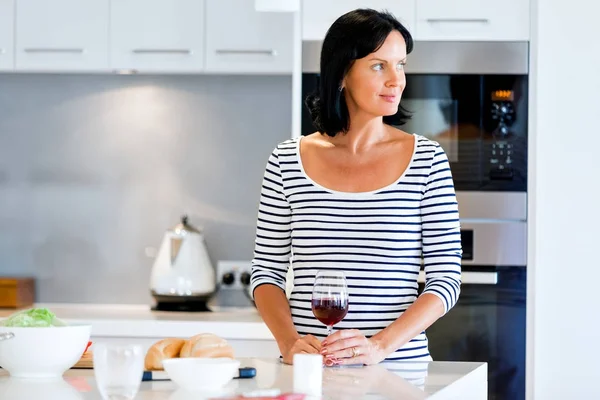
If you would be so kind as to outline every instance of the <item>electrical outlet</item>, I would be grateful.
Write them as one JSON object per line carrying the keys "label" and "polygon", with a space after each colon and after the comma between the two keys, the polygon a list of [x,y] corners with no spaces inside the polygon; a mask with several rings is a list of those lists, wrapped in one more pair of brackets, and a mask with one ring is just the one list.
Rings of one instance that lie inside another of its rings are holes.
{"label": "electrical outlet", "polygon": [[249,279],[251,271],[251,261],[237,260],[239,261],[231,260],[219,260],[217,264],[217,279],[221,290],[240,290],[247,287],[242,282],[242,274]]}

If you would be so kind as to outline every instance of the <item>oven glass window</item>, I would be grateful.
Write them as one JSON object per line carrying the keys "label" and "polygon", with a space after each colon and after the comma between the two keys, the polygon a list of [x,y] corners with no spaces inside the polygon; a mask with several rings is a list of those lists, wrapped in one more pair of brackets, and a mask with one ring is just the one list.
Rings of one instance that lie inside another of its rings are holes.
{"label": "oven glass window", "polygon": [[[528,80],[527,75],[459,74],[406,74],[406,87],[402,95],[401,106],[413,116],[408,122],[400,126],[396,116],[385,117],[386,122],[408,132],[422,135],[438,142],[447,154],[451,167],[456,189],[462,191],[527,191],[527,112]],[[303,78],[303,99],[319,87],[319,74],[304,73]],[[316,131],[305,105],[302,114],[302,134],[306,135]]]}
{"label": "oven glass window", "polygon": [[457,101],[450,99],[408,99],[403,101],[403,106],[413,113],[412,118],[402,126],[403,130],[410,133],[417,133],[433,140],[437,141],[447,154],[448,158],[451,163],[457,163],[459,159],[458,146],[459,148],[459,139],[457,123],[457,113],[458,105]]}
{"label": "oven glass window", "polygon": [[[433,324],[426,332],[429,342],[430,353],[435,361],[475,361],[488,363],[488,395],[490,400],[525,400],[526,308],[526,267],[519,266],[491,268],[492,273],[497,274],[497,284],[476,284],[465,282],[461,288],[461,294],[457,303],[448,313]],[[424,289],[421,283],[420,290]]]}

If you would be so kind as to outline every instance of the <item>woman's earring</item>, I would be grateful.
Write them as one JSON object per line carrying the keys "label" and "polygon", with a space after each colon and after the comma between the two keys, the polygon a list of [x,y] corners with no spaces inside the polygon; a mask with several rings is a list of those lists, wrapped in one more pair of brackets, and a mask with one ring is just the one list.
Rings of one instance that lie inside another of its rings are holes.
{"label": "woman's earring", "polygon": [[338,92],[342,92],[343,91],[343,87],[341,85],[338,90],[340,91]]}

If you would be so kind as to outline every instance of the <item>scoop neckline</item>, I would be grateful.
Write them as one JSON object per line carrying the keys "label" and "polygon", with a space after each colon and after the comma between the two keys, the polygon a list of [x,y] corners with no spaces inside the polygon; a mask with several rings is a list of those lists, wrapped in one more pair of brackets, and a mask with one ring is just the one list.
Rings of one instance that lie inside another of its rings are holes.
{"label": "scoop neckline", "polygon": [[338,191],[326,187],[313,180],[305,171],[300,152],[300,144],[304,136],[300,136],[296,142],[296,155],[298,162],[300,171],[304,178],[308,180],[312,185],[331,194],[353,197],[366,196],[376,194],[394,187],[404,178],[414,163],[416,155],[418,144],[419,135],[413,133],[414,138],[413,149],[409,163],[401,175],[393,182],[383,187],[371,191],[355,192]]}

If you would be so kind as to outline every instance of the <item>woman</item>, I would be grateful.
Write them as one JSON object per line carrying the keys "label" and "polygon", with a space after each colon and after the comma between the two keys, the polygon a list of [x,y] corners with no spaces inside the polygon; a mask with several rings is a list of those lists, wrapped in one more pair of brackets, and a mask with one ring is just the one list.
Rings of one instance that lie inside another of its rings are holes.
{"label": "woman", "polygon": [[[385,360],[431,361],[424,330],[453,307],[459,297],[462,254],[458,208],[447,157],[439,144],[416,134],[409,134],[387,124],[388,118],[397,114],[402,121],[408,118],[399,103],[405,84],[404,64],[414,44],[408,30],[390,14],[361,9],[346,13],[332,25],[324,39],[321,56],[320,92],[306,99],[318,133],[280,143],[270,156],[262,185],[251,285],[257,308],[278,343],[284,362],[291,364],[295,353],[322,353],[327,364],[375,364]],[[348,281],[350,310],[343,321],[336,325],[337,331],[327,338],[326,327],[313,316],[311,309],[311,292],[316,273],[322,269],[342,269]],[[290,261],[294,272],[294,289],[288,302],[285,292],[285,280]],[[426,277],[425,290],[418,296],[417,278],[423,260]]]}

